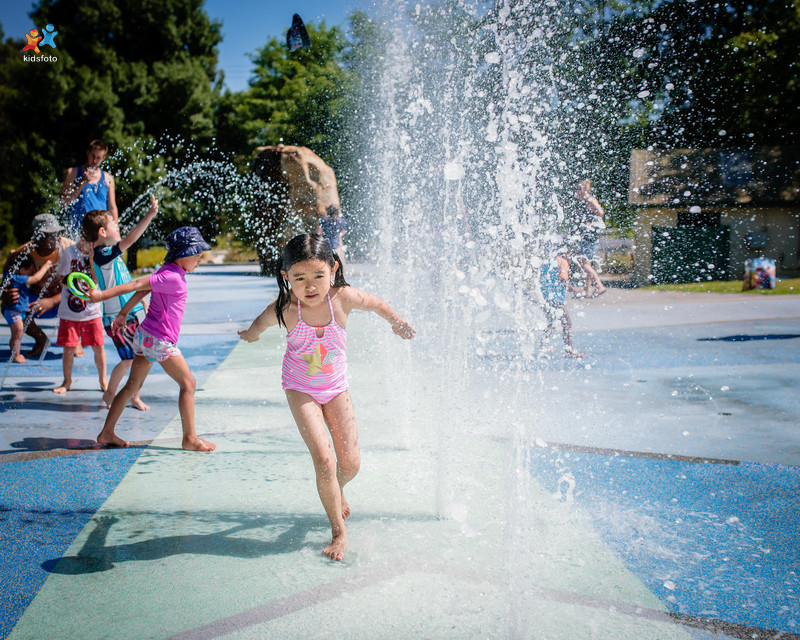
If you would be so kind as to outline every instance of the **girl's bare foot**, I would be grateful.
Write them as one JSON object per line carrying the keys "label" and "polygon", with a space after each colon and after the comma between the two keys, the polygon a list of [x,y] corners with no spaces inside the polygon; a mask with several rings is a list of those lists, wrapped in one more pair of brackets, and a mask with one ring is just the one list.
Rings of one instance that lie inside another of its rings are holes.
{"label": "girl's bare foot", "polygon": [[78,345],[74,354],[74,357],[83,357],[85,356],[85,352],[82,347],[81,345]]}
{"label": "girl's bare foot", "polygon": [[70,389],[71,385],[71,380],[64,380],[61,385],[53,390],[54,393],[59,394],[64,394]]}
{"label": "girl's bare foot", "polygon": [[348,503],[345,498],[345,497],[342,491],[341,495],[342,511],[342,516],[344,520],[348,519],[351,513],[351,510]]}
{"label": "girl's bare foot", "polygon": [[15,363],[22,364],[27,363],[27,359],[21,354],[19,354],[14,357],[13,362]]}
{"label": "girl's bare foot", "polygon": [[346,532],[342,532],[341,534],[333,538],[331,544],[324,549],[322,553],[327,557],[333,560],[342,561],[347,542],[347,537]]}
{"label": "girl's bare foot", "polygon": [[123,447],[128,447],[129,443],[121,439],[114,434],[108,435],[101,432],[97,438],[97,442],[104,445],[108,446]]}
{"label": "girl's bare foot", "polygon": [[102,399],[103,403],[105,404],[107,409],[110,409],[114,398],[114,395],[112,394],[106,389],[103,394]]}
{"label": "girl's bare foot", "polygon": [[216,445],[196,437],[193,439],[184,438],[182,444],[182,449],[189,451],[195,451],[210,452],[216,450]]}
{"label": "girl's bare foot", "polygon": [[587,357],[573,348],[567,348],[565,352],[568,357],[582,358]]}
{"label": "girl's bare foot", "polygon": [[130,405],[134,408],[141,411],[148,411],[150,407],[146,404],[138,397],[134,397],[131,402]]}

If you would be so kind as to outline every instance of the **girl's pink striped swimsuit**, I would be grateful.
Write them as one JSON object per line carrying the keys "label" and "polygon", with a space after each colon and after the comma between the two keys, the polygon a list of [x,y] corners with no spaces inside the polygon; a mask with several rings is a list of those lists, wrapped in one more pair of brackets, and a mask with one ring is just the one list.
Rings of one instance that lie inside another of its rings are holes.
{"label": "girl's pink striped swimsuit", "polygon": [[[287,335],[287,346],[283,361],[282,374],[282,387],[306,393],[320,404],[325,404],[348,389],[346,351],[346,331],[336,322],[329,294],[327,299],[331,317],[330,322],[323,327],[310,326],[303,321],[301,313],[301,306],[298,299],[298,323]],[[323,329],[323,336],[318,338],[317,333],[318,329]]]}

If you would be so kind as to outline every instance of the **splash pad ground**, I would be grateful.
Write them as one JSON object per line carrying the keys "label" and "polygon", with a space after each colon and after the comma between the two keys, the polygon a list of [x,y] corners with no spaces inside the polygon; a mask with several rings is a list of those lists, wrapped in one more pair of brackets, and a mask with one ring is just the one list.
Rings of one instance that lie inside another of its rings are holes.
{"label": "splash pad ground", "polygon": [[[236,333],[274,296],[274,283],[234,266],[204,267],[189,279],[189,303],[180,345],[198,379],[197,430],[220,446],[209,456],[180,452],[177,387],[155,369],[141,393],[151,412],[125,411],[119,433],[142,445],[128,450],[95,450],[91,444],[103,419],[91,357],[76,361],[77,390],[60,399],[49,391],[62,379],[57,349],[40,365],[12,369],[0,394],[2,638],[620,638],[797,637],[800,613],[796,535],[800,512],[800,409],[795,386],[800,373],[800,299],[615,291],[573,309],[576,345],[590,355],[584,362],[548,361],[531,375],[531,413],[510,411],[509,420],[536,419],[535,438],[519,443],[504,424],[482,422],[482,406],[496,402],[495,390],[479,382],[457,416],[469,437],[440,438],[441,425],[430,420],[445,383],[415,378],[388,380],[374,373],[386,327],[363,314],[350,318],[350,379],[361,434],[362,470],[347,492],[353,511],[346,562],[333,564],[319,555],[330,534],[315,491],[310,459],[298,435],[279,386],[282,334],[272,329],[255,345],[238,344]],[[514,341],[500,329],[488,337],[494,358],[514,358]],[[427,347],[423,326],[417,325],[419,341],[404,345],[415,358]],[[398,407],[392,385],[402,386],[418,400]],[[355,267],[354,285],[369,277],[368,267]],[[521,485],[525,500],[508,498]]]}

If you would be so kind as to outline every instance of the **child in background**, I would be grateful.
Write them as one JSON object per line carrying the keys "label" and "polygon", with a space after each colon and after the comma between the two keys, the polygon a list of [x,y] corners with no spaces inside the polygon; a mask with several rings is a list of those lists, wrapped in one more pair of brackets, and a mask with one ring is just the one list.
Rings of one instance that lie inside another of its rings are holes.
{"label": "child in background", "polygon": [[326,210],[326,215],[321,218],[317,232],[322,235],[344,264],[344,251],[343,238],[346,227],[345,221],[341,214],[341,210],[335,205],[329,205]]}
{"label": "child in background", "polygon": [[166,373],[180,385],[179,408],[183,432],[182,449],[196,451],[213,451],[217,446],[201,439],[196,434],[194,418],[195,412],[194,398],[196,381],[177,345],[188,292],[185,276],[195,270],[202,260],[202,252],[211,249],[196,227],[182,227],[170,233],[166,240],[167,252],[163,265],[150,276],[124,283],[103,291],[95,289],[88,293],[93,302],[100,302],[124,294],[133,293],[112,323],[112,328],[115,332],[124,326],[130,313],[148,293],[152,293],[149,309],[143,322],[138,327],[134,344],[134,356],[128,380],[113,400],[103,428],[97,439],[99,444],[126,447],[129,443],[115,435],[115,426],[126,405],[141,388],[154,362],[159,362]]}
{"label": "child in background", "polygon": [[576,258],[579,265],[586,275],[585,280],[585,288],[583,292],[575,292],[580,297],[597,297],[604,294],[606,290],[597,272],[592,265],[599,240],[599,232],[606,227],[604,220],[604,210],[591,191],[593,180],[585,179],[578,182],[576,190],[576,203],[575,218],[572,222],[575,226],[573,240],[577,240],[579,244]]}
{"label": "child in background", "polygon": [[566,355],[581,358],[586,356],[576,351],[573,346],[571,334],[571,321],[566,306],[566,295],[568,288],[572,293],[577,290],[569,283],[569,263],[564,254],[568,252],[566,248],[562,247],[554,250],[555,255],[542,265],[540,280],[542,294],[544,298],[543,310],[547,319],[548,325],[543,339],[548,340],[555,330],[556,320],[560,320],[562,325],[564,346]]}
{"label": "child in background", "polygon": [[360,453],[355,415],[348,389],[345,328],[348,314],[355,309],[375,312],[390,323],[394,332],[405,340],[414,337],[414,329],[381,298],[349,286],[344,279],[342,263],[327,241],[319,234],[305,234],[293,238],[287,245],[280,260],[282,268],[278,276],[279,296],[253,322],[249,328],[238,332],[241,339],[254,343],[268,327],[282,324],[287,331],[287,347],[283,362],[282,383],[291,410],[302,437],[311,454],[315,469],[318,492],[332,529],[332,542],[322,551],[329,559],[341,561],[347,544],[345,521],[351,513],[343,492],[344,486],[355,477],[360,467]]}
{"label": "child in background", "polygon": [[[93,244],[93,259],[96,278],[100,289],[105,290],[131,281],[131,276],[121,254],[138,240],[158,212],[158,202],[151,193],[150,200],[150,208],[143,218],[129,231],[125,238],[121,238],[119,226],[111,213],[105,210],[97,210],[86,212],[82,222],[83,235]],[[129,370],[134,357],[134,342],[137,330],[145,316],[145,306],[141,303],[134,306],[121,329],[113,331],[112,323],[121,309],[134,294],[130,293],[106,300],[103,304],[103,327],[117,349],[120,361],[111,372],[107,388],[102,397],[106,405],[110,407],[122,379]],[[149,408],[140,398],[140,391],[136,390],[131,403],[132,407],[146,412]]]}
{"label": "child in background", "polygon": [[[103,346],[104,338],[101,318],[102,312],[101,305],[83,300],[72,293],[64,282],[61,292],[61,299],[58,309],[59,323],[57,345],[63,347],[62,365],[64,380],[62,384],[53,390],[56,394],[65,394],[71,388],[73,363],[77,348],[81,345],[92,347],[101,389],[104,393],[107,387],[105,351]],[[80,238],[76,244],[68,246],[61,251],[59,261],[59,274],[65,278],[70,274],[77,271],[91,276],[91,256],[92,246],[86,239]]]}
{"label": "child in background", "polygon": [[3,273],[3,282],[7,282],[9,286],[17,288],[20,296],[15,304],[7,306],[3,302],[2,307],[2,312],[11,329],[11,338],[9,343],[13,362],[22,364],[27,362],[26,358],[21,354],[21,343],[25,318],[28,312],[30,293],[28,287],[37,284],[47,275],[52,264],[51,260],[45,261],[42,267],[36,272],[33,259],[29,255],[20,259],[17,273],[11,276],[7,273]]}
{"label": "child in background", "polygon": [[[63,235],[64,228],[52,213],[37,214],[33,220],[33,235],[30,241],[9,252],[3,271],[15,272],[17,259],[23,254],[32,257],[36,271],[47,261],[51,261],[51,272],[43,278],[41,282],[31,287],[31,299],[28,312],[36,318],[57,318],[57,306],[60,304],[62,284],[57,272],[61,250],[75,242]],[[35,339],[35,344],[32,350],[26,354],[28,358],[46,354],[50,342],[46,335],[33,318],[29,317],[25,321],[27,334]],[[7,306],[15,304],[19,290],[8,285],[0,295]],[[79,349],[75,356],[84,356],[83,350]]]}

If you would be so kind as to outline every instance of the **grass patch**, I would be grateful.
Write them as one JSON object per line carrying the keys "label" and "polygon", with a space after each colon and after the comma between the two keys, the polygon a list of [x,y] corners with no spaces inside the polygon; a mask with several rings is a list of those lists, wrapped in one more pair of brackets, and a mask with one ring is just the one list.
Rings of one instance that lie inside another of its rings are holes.
{"label": "grass patch", "polygon": [[680,284],[663,284],[647,286],[641,288],[647,290],[678,291],[704,293],[744,293],[758,295],[785,295],[800,294],[800,278],[790,278],[782,279],[778,278],[775,290],[765,290],[761,289],[742,291],[742,281],[715,281]]}
{"label": "grass patch", "polygon": [[[167,252],[165,247],[159,246],[153,246],[145,249],[138,249],[136,257],[137,259],[137,269],[154,268],[158,265],[162,264]],[[123,259],[127,259],[127,254],[126,252]]]}
{"label": "grass patch", "polygon": [[239,241],[230,240],[227,244],[220,244],[215,249],[227,249],[226,262],[239,263],[258,262],[258,255],[256,249],[245,245]]}

